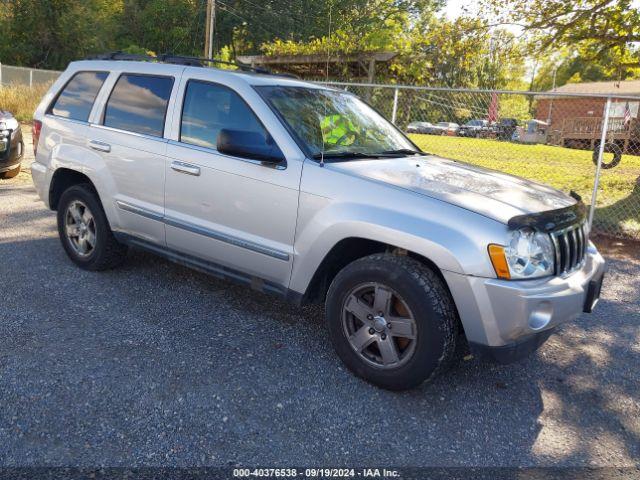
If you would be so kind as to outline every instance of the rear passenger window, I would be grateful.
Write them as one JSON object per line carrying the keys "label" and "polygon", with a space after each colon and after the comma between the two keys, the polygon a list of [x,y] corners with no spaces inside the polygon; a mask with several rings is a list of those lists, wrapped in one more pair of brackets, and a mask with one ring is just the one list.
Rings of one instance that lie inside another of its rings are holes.
{"label": "rear passenger window", "polygon": [[104,125],[110,127],[148,135],[162,137],[163,135],[166,112],[173,85],[173,78],[144,75],[124,74],[119,78],[114,87],[106,106],[104,117]]}
{"label": "rear passenger window", "polygon": [[79,72],[73,76],[63,89],[56,100],[51,109],[52,114],[58,116],[86,122],[87,121],[95,99],[108,74],[107,72]]}
{"label": "rear passenger window", "polygon": [[225,87],[205,82],[189,80],[184,100],[181,124],[180,141],[189,144],[215,149],[217,145],[217,138],[221,129],[239,130],[258,133],[266,138],[267,133],[252,111],[237,93]]}

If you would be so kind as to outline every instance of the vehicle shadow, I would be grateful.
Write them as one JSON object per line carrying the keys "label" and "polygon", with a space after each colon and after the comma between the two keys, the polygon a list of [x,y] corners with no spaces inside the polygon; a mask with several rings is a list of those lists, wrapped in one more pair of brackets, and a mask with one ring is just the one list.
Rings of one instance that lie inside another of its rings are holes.
{"label": "vehicle shadow", "polygon": [[[102,273],[81,272],[66,257],[55,235],[55,213],[44,210],[37,199],[0,217],[0,224],[19,227],[20,233],[0,235],[0,274],[3,296],[0,318],[0,455],[3,464],[124,465],[142,464],[187,466],[231,463],[295,465],[488,466],[640,464],[639,319],[640,290],[637,263],[617,259],[606,281],[600,308],[561,329],[532,357],[513,365],[501,366],[464,359],[462,353],[448,372],[418,389],[400,393],[381,390],[354,377],[342,366],[328,343],[321,306],[296,307],[270,296],[212,278],[139,251],[132,251],[122,268]],[[596,218],[617,228],[640,208],[640,182],[628,196],[612,205],[596,209]],[[3,182],[0,191],[2,202],[26,190],[24,185]]]}
{"label": "vehicle shadow", "polygon": [[[308,465],[480,466],[626,464],[640,459],[638,418],[630,414],[638,403],[638,349],[630,348],[630,339],[637,338],[640,290],[628,281],[632,266],[610,281],[625,287],[625,303],[607,294],[596,313],[560,330],[532,357],[514,365],[499,366],[461,358],[450,370],[430,384],[408,392],[387,392],[354,377],[342,366],[329,345],[321,306],[296,307],[273,297],[219,280],[139,251],[131,250],[126,263],[116,270],[99,273],[80,271],[66,258],[56,238],[0,243],[0,278],[13,274],[0,324],[0,398],[0,441],[16,462],[39,464],[54,453],[62,464],[133,464],[179,465],[245,463]],[[19,436],[14,424],[23,425]]]}
{"label": "vehicle shadow", "polygon": [[596,208],[594,215],[594,221],[599,230],[613,232],[623,232],[629,228],[624,225],[631,222],[640,225],[640,177],[637,177],[633,190],[624,198],[612,204],[605,207]]}

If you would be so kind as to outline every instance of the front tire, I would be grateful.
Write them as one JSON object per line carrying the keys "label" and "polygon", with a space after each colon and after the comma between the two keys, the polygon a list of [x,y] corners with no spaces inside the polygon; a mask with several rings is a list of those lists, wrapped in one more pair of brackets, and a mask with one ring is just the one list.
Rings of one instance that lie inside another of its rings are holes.
{"label": "front tire", "polygon": [[330,338],[337,353],[344,363],[358,376],[382,388],[393,390],[402,390],[412,388],[432,379],[449,365],[454,356],[457,336],[458,320],[453,300],[443,282],[435,272],[420,262],[409,257],[386,254],[375,254],[355,261],[347,266],[336,276],[329,289],[326,302],[326,314]]}
{"label": "front tire", "polygon": [[87,184],[79,184],[68,188],[62,195],[58,203],[57,218],[59,236],[64,249],[71,260],[82,269],[93,271],[100,271],[116,267],[126,258],[127,247],[117,242],[111,230],[107,219],[99,199],[93,188]]}

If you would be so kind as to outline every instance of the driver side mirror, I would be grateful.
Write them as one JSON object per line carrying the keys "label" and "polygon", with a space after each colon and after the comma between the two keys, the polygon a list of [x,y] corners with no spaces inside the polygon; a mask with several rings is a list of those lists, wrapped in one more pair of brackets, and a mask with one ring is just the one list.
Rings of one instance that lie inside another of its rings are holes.
{"label": "driver side mirror", "polygon": [[279,164],[285,161],[284,155],[270,135],[265,136],[257,132],[240,130],[223,129],[218,133],[217,144],[217,150],[221,153],[237,157],[258,160],[265,163],[272,164]]}

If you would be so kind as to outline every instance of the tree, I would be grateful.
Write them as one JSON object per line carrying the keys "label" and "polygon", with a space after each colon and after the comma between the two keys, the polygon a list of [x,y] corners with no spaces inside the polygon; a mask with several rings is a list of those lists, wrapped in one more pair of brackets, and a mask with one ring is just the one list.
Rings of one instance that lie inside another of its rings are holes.
{"label": "tree", "polygon": [[621,60],[623,67],[640,67],[640,51],[634,46],[634,42],[640,42],[640,9],[634,0],[583,0],[579,1],[555,0],[482,0],[490,20],[498,24],[511,24],[521,26],[529,35],[536,54],[544,53],[550,49],[555,50],[565,47],[580,48],[584,57],[591,60],[613,56]]}
{"label": "tree", "polygon": [[[522,44],[510,33],[501,29],[489,33],[480,19],[460,18],[453,21],[437,17],[432,7],[415,16],[410,10],[398,11],[391,15],[374,16],[369,19],[369,26],[360,31],[346,19],[341,20],[342,26],[333,31],[331,37],[325,36],[306,42],[276,40],[262,45],[263,54],[275,56],[279,55],[340,54],[345,55],[358,52],[392,51],[400,54],[390,63],[388,71],[378,71],[378,78],[382,81],[423,85],[452,87],[508,88],[521,79],[525,70]],[[358,22],[363,22],[362,17],[354,15]]]}
{"label": "tree", "polygon": [[622,80],[640,77],[640,68],[635,68],[631,66],[624,66],[624,60],[613,52],[609,52],[595,59],[591,58],[579,49],[565,47],[559,51],[553,52],[549,55],[542,57],[533,86],[533,90],[544,91],[553,89],[555,75],[555,86],[561,86],[568,83],[606,81],[607,80]]}
{"label": "tree", "polygon": [[402,67],[395,72],[401,75],[400,80],[406,82],[413,79],[413,83],[424,83],[434,86],[444,86],[454,88],[466,87],[492,89],[509,87],[514,81],[518,81],[524,74],[524,58],[522,45],[511,33],[499,29],[492,32],[488,31],[481,20],[461,17],[451,21],[441,18],[433,17],[417,24],[413,31],[410,44],[403,54]]}
{"label": "tree", "polygon": [[117,18],[123,2],[102,0],[91,0],[80,2],[72,0],[50,0],[46,2],[35,0],[11,0],[3,3],[3,7],[0,11],[0,30],[3,34],[3,42],[0,42],[0,57],[4,62],[46,68],[64,68],[70,59],[82,58],[91,52],[113,48]]}
{"label": "tree", "polygon": [[118,18],[119,30],[117,34],[118,49],[133,45],[158,53],[165,53],[169,52],[193,55],[201,55],[203,50],[205,12],[203,8],[203,2],[199,0],[125,0],[123,7]]}

